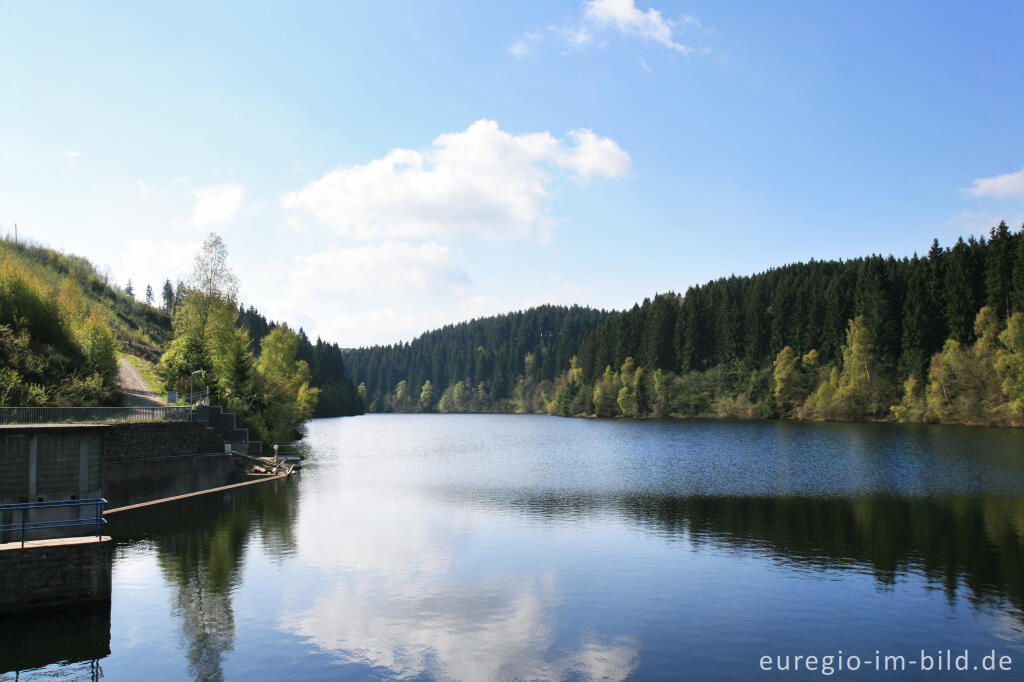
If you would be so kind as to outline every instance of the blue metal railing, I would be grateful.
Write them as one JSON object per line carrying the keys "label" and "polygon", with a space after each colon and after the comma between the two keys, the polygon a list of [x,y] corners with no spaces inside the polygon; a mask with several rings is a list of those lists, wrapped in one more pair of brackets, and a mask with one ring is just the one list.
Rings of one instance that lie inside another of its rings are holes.
{"label": "blue metal railing", "polygon": [[[94,526],[97,538],[102,537],[102,525],[106,523],[103,513],[103,507],[108,501],[103,498],[87,498],[89,499],[10,504],[0,505],[0,514],[7,512],[22,512],[20,521],[0,525],[0,533],[7,531],[21,531],[21,546],[24,547],[27,533],[34,530],[71,527]],[[73,518],[52,520],[28,521],[29,512],[33,510],[69,507],[77,508],[95,506],[95,515],[90,518],[81,518],[77,516]]]}

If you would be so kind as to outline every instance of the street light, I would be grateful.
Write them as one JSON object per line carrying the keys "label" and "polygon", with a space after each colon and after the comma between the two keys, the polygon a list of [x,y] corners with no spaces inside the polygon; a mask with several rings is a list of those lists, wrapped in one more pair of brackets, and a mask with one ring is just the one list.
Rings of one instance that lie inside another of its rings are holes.
{"label": "street light", "polygon": [[189,398],[190,402],[194,402],[193,394],[194,392],[193,378],[196,374],[203,375],[204,371],[203,369],[199,369],[192,372],[190,376],[190,396]]}

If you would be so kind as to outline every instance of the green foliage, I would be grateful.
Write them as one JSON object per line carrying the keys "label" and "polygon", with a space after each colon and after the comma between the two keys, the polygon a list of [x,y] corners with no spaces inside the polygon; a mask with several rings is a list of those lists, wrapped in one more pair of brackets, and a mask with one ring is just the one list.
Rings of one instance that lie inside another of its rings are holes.
{"label": "green foliage", "polygon": [[319,390],[309,386],[310,372],[306,362],[297,358],[299,342],[298,335],[283,324],[275,329],[261,342],[261,352],[257,368],[258,403],[261,408],[259,414],[266,426],[268,435],[274,442],[281,442],[297,438],[301,424],[311,418],[319,395]]}
{"label": "green foliage", "polygon": [[927,408],[920,387],[920,383],[914,374],[908,376],[904,384],[901,404],[892,406],[891,410],[896,420],[902,423],[923,421]]}
{"label": "green foliage", "polygon": [[[354,381],[367,385],[368,405],[399,411],[416,410],[416,401],[393,404],[399,382],[406,381],[411,387],[420,387],[428,379],[439,396],[461,381],[472,395],[466,402],[476,403],[480,411],[545,411],[547,402],[554,398],[553,383],[569,370],[572,357],[578,354],[583,338],[609,315],[605,312],[579,307],[540,306],[529,310],[448,326],[422,335],[412,342],[343,351],[347,370]],[[585,360],[580,354],[578,361],[582,367]]]}
{"label": "green foliage", "polygon": [[[969,238],[944,249],[934,240],[926,256],[900,259],[879,256],[792,264],[746,277],[727,277],[689,288],[684,295],[665,292],[621,312],[606,313],[579,308],[544,307],[452,326],[424,334],[409,344],[345,351],[353,376],[364,383],[373,409],[417,410],[415,398],[394,402],[396,385],[403,380],[416,387],[429,379],[448,409],[455,409],[453,388],[460,381],[471,387],[484,383],[488,400],[474,399],[468,409],[579,415],[583,414],[656,416],[745,415],[817,419],[893,419],[890,405],[907,408],[902,419],[966,419],[962,410],[919,410],[931,387],[930,360],[950,337],[967,349],[979,342],[997,357],[1001,346],[989,330],[1024,309],[1024,233],[999,224],[986,239]],[[985,418],[1008,424],[1008,408],[992,404]],[[975,317],[987,301],[994,313],[978,328]],[[911,402],[905,405],[908,377],[915,376]],[[1015,387],[1012,357],[1003,364]],[[1012,401],[1001,388],[997,403],[1008,406]],[[621,370],[628,358],[634,369]]]}
{"label": "green foliage", "polygon": [[774,397],[776,408],[784,416],[790,416],[806,398],[804,375],[801,369],[799,358],[791,347],[787,345],[781,350],[776,358],[773,369],[774,391]]}
{"label": "green foliage", "polygon": [[432,410],[434,402],[434,392],[433,387],[429,379],[424,382],[424,383],[421,389],[418,403],[419,411],[424,412],[428,412]]}
{"label": "green foliage", "polygon": [[86,320],[78,333],[80,346],[86,362],[87,369],[101,378],[102,382],[108,385],[113,385],[118,372],[115,342],[109,327],[103,315],[95,311]]}
{"label": "green foliage", "polygon": [[1024,422],[1024,312],[1016,312],[1008,321],[1007,328],[1000,334],[999,339],[1002,345],[996,352],[996,368],[1002,381],[1001,388],[1009,403],[1009,409],[1018,422]]}
{"label": "green foliage", "polygon": [[30,273],[50,298],[56,298],[58,302],[58,313],[67,331],[73,335],[92,309],[97,309],[105,315],[118,346],[134,353],[146,353],[155,358],[158,354],[153,347],[169,340],[171,333],[170,318],[166,313],[127,296],[121,288],[112,286],[106,277],[99,274],[88,260],[29,243],[0,239],[0,260],[16,262],[20,268]]}
{"label": "green foliage", "polygon": [[[1024,414],[1021,409],[1021,376],[1024,360],[1024,313],[1015,313],[1008,322],[1007,329],[1000,333],[999,321],[991,307],[985,306],[977,315],[974,327],[977,340],[975,344],[966,346],[954,339],[948,339],[941,352],[932,358],[928,376],[929,383],[925,391],[925,407],[924,411],[892,409],[897,417],[912,421],[935,421],[946,423],[1024,425]],[[904,405],[908,405],[908,398],[905,394]]]}
{"label": "green foliage", "polygon": [[104,405],[116,400],[116,355],[114,339],[103,315],[94,310],[82,323],[85,308],[77,288],[65,279],[59,289],[52,289],[15,253],[7,252],[0,260],[0,406]]}
{"label": "green foliage", "polygon": [[312,376],[308,362],[299,357],[304,337],[283,325],[276,325],[260,337],[258,360],[252,350],[252,342],[248,328],[237,326],[240,314],[233,296],[238,282],[226,267],[226,248],[218,236],[212,234],[204,243],[204,249],[197,257],[190,288],[179,283],[177,290],[180,300],[174,300],[174,336],[157,366],[157,372],[168,386],[184,392],[194,383],[194,372],[202,370],[198,385],[210,388],[213,401],[236,413],[241,424],[250,430],[250,436],[268,442],[284,442],[298,437],[301,424],[313,416],[321,391],[311,385]]}
{"label": "green foliage", "polygon": [[670,413],[671,407],[671,380],[673,377],[664,373],[661,369],[656,369],[652,377],[651,386],[651,408],[655,417],[667,417]]}
{"label": "green foliage", "polygon": [[[312,344],[300,328],[297,356],[309,365],[311,375],[310,386],[321,390],[314,413],[315,417],[329,417],[362,414],[368,404],[374,403],[379,411],[391,410],[389,396],[370,395],[363,382],[363,391],[359,390],[347,373],[342,351],[338,344],[325,342],[319,338]],[[239,307],[236,326],[247,331],[253,344],[258,345],[260,341],[279,325],[266,319],[251,305],[248,309]]]}
{"label": "green foliage", "polygon": [[0,263],[0,324],[30,329],[33,341],[46,344],[52,344],[65,347],[69,346],[69,328],[63,323],[58,309],[51,293],[44,284],[21,263],[10,258],[4,258]]}
{"label": "green foliage", "polygon": [[621,379],[618,373],[614,373],[610,365],[605,370],[599,381],[595,384],[593,396],[594,414],[599,417],[609,417],[618,416],[618,397],[622,386]]}
{"label": "green foliage", "polygon": [[847,333],[847,342],[842,351],[842,367],[831,405],[827,408],[833,418],[846,419],[858,419],[866,416],[876,417],[885,413],[891,403],[888,378],[883,369],[875,345],[875,338],[862,315],[850,321]]}

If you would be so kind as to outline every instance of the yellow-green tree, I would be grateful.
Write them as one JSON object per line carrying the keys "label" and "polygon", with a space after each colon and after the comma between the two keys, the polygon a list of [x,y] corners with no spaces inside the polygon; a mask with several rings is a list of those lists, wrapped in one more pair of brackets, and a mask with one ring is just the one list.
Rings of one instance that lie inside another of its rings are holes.
{"label": "yellow-green tree", "polygon": [[672,400],[671,390],[673,375],[669,374],[663,373],[661,369],[656,369],[652,375],[651,386],[651,408],[655,417],[666,417],[670,415]]}
{"label": "yellow-green tree", "polygon": [[912,374],[904,381],[902,402],[890,408],[897,421],[905,423],[910,422],[919,422],[924,419],[927,407],[921,389],[921,385],[916,376]]}
{"label": "yellow-green tree", "polygon": [[85,321],[79,332],[79,342],[89,368],[100,376],[104,383],[112,384],[117,374],[117,367],[116,344],[105,317],[95,310]]}
{"label": "yellow-green tree", "polygon": [[298,427],[312,416],[320,390],[309,386],[310,372],[306,362],[296,358],[299,342],[299,336],[284,324],[272,330],[262,341],[260,358],[257,366],[263,405],[263,416],[270,439],[276,442],[291,440],[298,435]]}
{"label": "yellow-green tree", "polygon": [[778,354],[773,366],[774,394],[776,406],[782,416],[788,416],[794,411],[805,396],[801,396],[802,390],[802,375],[798,356],[788,344]]}
{"label": "yellow-green tree", "polygon": [[431,411],[434,401],[434,390],[431,382],[428,378],[424,383],[421,389],[418,403],[419,411],[424,412]]}
{"label": "yellow-green tree", "polygon": [[827,409],[830,418],[857,419],[885,414],[890,404],[888,381],[878,357],[872,332],[861,315],[848,323],[846,343],[842,350],[842,366],[834,393]]}
{"label": "yellow-green tree", "polygon": [[992,308],[985,305],[978,313],[974,328],[977,340],[973,346],[963,346],[953,339],[947,340],[941,353],[935,356],[932,360],[929,372],[929,385],[926,391],[927,417],[932,420],[955,423],[984,424],[1005,421],[1006,415],[999,415],[1005,402],[999,374],[996,368],[997,352],[999,348],[999,322]]}
{"label": "yellow-green tree", "polygon": [[1009,409],[1014,416],[1017,424],[1024,422],[1024,312],[1015,312],[1008,321],[1007,328],[998,336],[1003,347],[996,351],[996,368],[1001,380],[1001,388],[1008,402]]}
{"label": "yellow-green tree", "polygon": [[621,380],[618,374],[612,371],[611,366],[607,366],[601,378],[595,385],[593,399],[595,415],[599,417],[607,417],[618,416],[618,397],[621,386]]}

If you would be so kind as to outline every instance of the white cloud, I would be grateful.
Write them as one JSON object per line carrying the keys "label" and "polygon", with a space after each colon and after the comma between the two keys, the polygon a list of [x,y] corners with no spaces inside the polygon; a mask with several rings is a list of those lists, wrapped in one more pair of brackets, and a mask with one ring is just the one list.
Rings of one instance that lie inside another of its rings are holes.
{"label": "white cloud", "polygon": [[630,156],[612,140],[606,137],[599,137],[588,129],[572,130],[569,135],[574,144],[566,148],[556,159],[557,163],[574,171],[579,179],[585,182],[596,176],[616,177],[626,174],[630,168]]}
{"label": "white cloud", "polygon": [[966,190],[968,194],[977,197],[989,197],[1005,199],[1024,198],[1024,168],[1016,172],[1008,173],[987,178],[981,178],[973,181],[973,186]]}
{"label": "white cloud", "polygon": [[[692,27],[704,33],[708,33],[698,18],[691,15],[683,15],[677,21],[667,18],[657,9],[649,8],[645,11],[638,9],[634,0],[588,0],[584,5],[583,15],[561,25],[551,25],[547,27],[547,33],[554,36],[554,40],[569,47],[561,54],[568,54],[595,42],[593,31],[611,27],[623,34],[661,45],[686,56],[695,52],[710,54],[710,47],[696,48],[679,41],[676,36],[679,27]],[[542,32],[530,32],[508,49],[516,57],[522,58],[533,51],[532,43],[540,43],[543,38]],[[603,47],[607,43],[602,40],[595,43]]]}
{"label": "white cloud", "polygon": [[532,50],[532,46],[540,43],[543,39],[543,34],[539,31],[532,31],[525,34],[511,46],[509,48],[509,52],[514,56],[520,59],[524,58],[530,54]]}
{"label": "white cloud", "polygon": [[954,240],[960,236],[971,234],[987,237],[992,229],[998,225],[1001,220],[1012,226],[1024,224],[1024,212],[1014,211],[999,213],[965,210],[958,215],[946,221],[945,225],[952,229],[948,234],[949,238]]}
{"label": "white cloud", "polygon": [[307,210],[340,235],[366,239],[469,235],[497,238],[544,236],[555,219],[546,213],[555,171],[569,171],[568,176],[585,183],[596,176],[618,177],[629,171],[630,157],[616,142],[586,129],[570,131],[567,141],[560,141],[547,132],[516,135],[501,131],[495,121],[479,120],[464,131],[439,135],[427,150],[394,149],[385,156],[363,165],[338,167],[301,190],[285,195],[281,201],[286,208]]}
{"label": "white cloud", "polygon": [[591,42],[593,38],[592,34],[586,26],[580,26],[572,28],[564,28],[561,32],[569,44],[574,47],[581,47]]}
{"label": "white cloud", "polygon": [[228,182],[193,191],[196,201],[196,205],[190,222],[193,226],[201,228],[211,228],[226,225],[233,220],[241,208],[245,190],[243,186],[236,183]]}
{"label": "white cloud", "polygon": [[[693,48],[678,42],[673,38],[672,23],[664,18],[659,10],[650,8],[645,12],[638,9],[633,0],[591,0],[586,4],[585,17],[599,25],[613,25],[625,34],[637,36],[685,54],[693,53]],[[687,17],[691,22],[696,18]]]}
{"label": "white cloud", "polygon": [[523,41],[518,41],[509,47],[509,52],[514,56],[521,59],[526,57],[530,51],[528,45]]}
{"label": "white cloud", "polygon": [[194,257],[201,247],[199,242],[158,241],[146,239],[130,239],[121,244],[117,251],[117,260],[114,265],[115,278],[120,282],[132,281],[137,294],[140,298],[145,289],[145,284],[151,284],[158,296],[163,279],[169,279],[173,282],[188,275],[192,268]]}
{"label": "white cloud", "polygon": [[137,183],[139,194],[141,198],[148,198],[150,191],[148,187],[144,181],[138,179]]}
{"label": "white cloud", "polygon": [[380,244],[344,249],[333,248],[317,254],[295,257],[295,267],[290,270],[290,285],[296,295],[313,297],[327,295],[392,291],[426,293],[453,293],[460,296],[469,281],[468,275],[453,263],[452,254],[447,247],[434,243],[427,243],[417,246],[404,242],[388,241]]}
{"label": "white cloud", "polygon": [[297,256],[274,267],[263,269],[260,277],[242,278],[247,282],[245,298],[259,302],[260,312],[305,328],[308,333],[346,345],[365,345],[410,340],[424,331],[452,322],[509,310],[508,306],[472,293],[472,282],[467,272],[457,263],[456,256],[448,247],[432,242],[420,244],[390,240],[384,242],[344,248],[332,245],[320,252]]}
{"label": "white cloud", "polygon": [[81,152],[74,150],[69,149],[65,149],[63,153],[66,158],[72,159],[77,158],[81,156]]}

